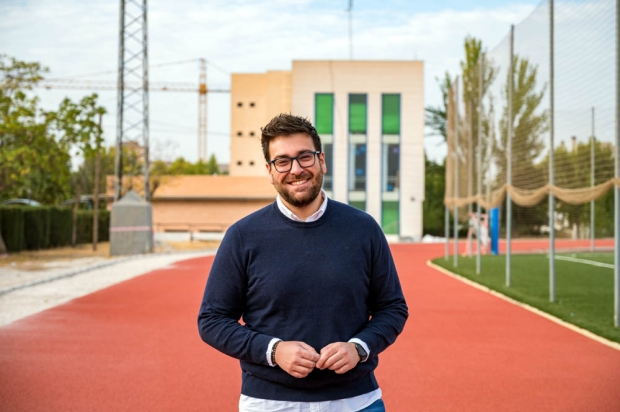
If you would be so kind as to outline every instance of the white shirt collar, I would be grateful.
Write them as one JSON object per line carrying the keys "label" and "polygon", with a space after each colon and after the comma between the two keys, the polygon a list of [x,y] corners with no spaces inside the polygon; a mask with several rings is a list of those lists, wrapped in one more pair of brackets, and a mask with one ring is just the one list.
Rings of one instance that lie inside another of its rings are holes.
{"label": "white shirt collar", "polygon": [[303,222],[313,222],[319,219],[325,212],[327,205],[328,198],[325,191],[321,189],[321,196],[323,197],[323,201],[321,205],[318,210],[304,221],[294,214],[291,210],[286,207],[281,198],[279,194],[276,199],[276,202],[279,209],[285,216],[294,221]]}

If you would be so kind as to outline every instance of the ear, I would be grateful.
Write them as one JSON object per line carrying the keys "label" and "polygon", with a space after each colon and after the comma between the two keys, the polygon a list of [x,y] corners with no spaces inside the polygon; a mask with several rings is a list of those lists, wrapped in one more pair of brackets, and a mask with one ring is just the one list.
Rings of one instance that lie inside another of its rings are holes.
{"label": "ear", "polygon": [[322,170],[323,174],[326,174],[327,172],[327,170],[324,156],[324,152],[321,152],[319,156],[320,165]]}
{"label": "ear", "polygon": [[269,175],[270,182],[273,186],[274,183],[273,176],[271,172],[270,164],[267,163],[265,164],[267,172]]}

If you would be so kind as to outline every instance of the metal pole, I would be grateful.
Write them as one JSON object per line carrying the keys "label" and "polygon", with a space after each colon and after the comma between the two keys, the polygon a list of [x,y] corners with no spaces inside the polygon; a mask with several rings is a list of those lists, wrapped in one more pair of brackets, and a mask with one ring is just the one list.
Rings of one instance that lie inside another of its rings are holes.
{"label": "metal pole", "polygon": [[454,120],[454,148],[453,152],[454,160],[454,202],[455,200],[454,209],[454,243],[453,266],[458,267],[458,206],[457,202],[458,196],[458,166],[459,162],[458,153],[458,142],[459,118],[458,114],[459,112],[458,108],[459,102],[459,77],[457,77],[455,84],[455,103]]}
{"label": "metal pole", "polygon": [[[512,186],[512,151],[513,129],[513,98],[514,76],[514,25],[511,25],[510,36],[510,60],[509,71],[508,94],[508,110],[509,120],[508,125],[507,148],[506,152],[507,154],[507,182],[509,190]],[[505,282],[508,287],[511,285],[511,254],[512,204],[510,192],[507,192],[506,199],[506,264],[505,273],[506,277]]]}
{"label": "metal pole", "polygon": [[616,179],[615,192],[615,243],[614,248],[615,252],[614,279],[614,327],[620,327],[620,188],[616,185],[620,176],[620,30],[619,26],[620,22],[620,0],[616,0],[616,96],[615,119],[615,144],[616,148],[615,159],[615,175]]}
{"label": "metal pole", "polygon": [[353,55],[352,34],[352,16],[353,0],[349,0],[348,14],[349,44],[349,59],[351,60],[353,59]]}
{"label": "metal pole", "polygon": [[119,63],[117,83],[117,131],[116,142],[115,165],[114,194],[114,201],[118,201],[121,196],[123,167],[122,162],[123,132],[123,115],[124,93],[124,29],[125,23],[124,19],[125,15],[125,0],[120,0],[119,43]]}
{"label": "metal pole", "polygon": [[149,151],[149,99],[148,76],[148,47],[147,12],[147,0],[143,0],[143,25],[142,29],[143,39],[143,59],[142,63],[143,71],[143,133],[144,155],[144,197],[147,202],[151,200],[149,174],[150,170]]}
{"label": "metal pole", "polygon": [[480,275],[481,271],[481,210],[482,184],[482,153],[481,149],[482,145],[482,113],[483,83],[484,61],[484,54],[481,53],[479,59],[478,65],[479,75],[479,90],[478,113],[477,153],[477,193],[478,197],[477,206],[477,245],[476,268],[476,273]]}
{"label": "metal pole", "polygon": [[[592,116],[591,151],[591,185],[593,189],[595,185],[595,109],[596,108],[592,107]],[[591,208],[591,215],[590,234],[591,238],[590,245],[590,251],[594,253],[595,239],[595,202],[593,199],[590,203]]]}
{"label": "metal pole", "polygon": [[445,212],[445,219],[444,226],[445,240],[446,238],[445,245],[445,260],[448,261],[449,257],[449,221],[450,223],[449,216],[449,210],[448,206],[444,206]]}
{"label": "metal pole", "polygon": [[[550,9],[549,13],[550,23],[550,77],[549,81],[550,89],[550,144],[549,167],[549,183],[553,188],[554,182],[554,0],[549,0]],[[555,227],[554,223],[555,201],[552,191],[549,194],[549,217],[550,237],[549,266],[549,296],[550,302],[555,302]]]}

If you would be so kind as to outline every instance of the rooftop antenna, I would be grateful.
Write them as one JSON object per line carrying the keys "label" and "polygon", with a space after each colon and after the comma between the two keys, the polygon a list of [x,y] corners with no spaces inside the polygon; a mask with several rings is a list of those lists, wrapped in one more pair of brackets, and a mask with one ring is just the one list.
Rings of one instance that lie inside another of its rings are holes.
{"label": "rooftop antenna", "polygon": [[352,18],[353,0],[349,0],[347,12],[348,12],[348,17],[349,39],[349,59],[351,60],[353,59],[353,55],[352,34]]}

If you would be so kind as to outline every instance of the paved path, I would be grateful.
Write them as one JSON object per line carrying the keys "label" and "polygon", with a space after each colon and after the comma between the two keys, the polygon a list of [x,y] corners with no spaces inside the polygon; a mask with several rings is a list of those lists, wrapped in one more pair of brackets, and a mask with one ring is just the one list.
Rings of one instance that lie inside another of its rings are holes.
{"label": "paved path", "polygon": [[[101,411],[236,411],[240,381],[239,364],[203,344],[197,335],[196,315],[212,257],[202,257],[178,262],[22,319],[0,328],[0,398],[5,411],[57,411],[78,410]],[[377,373],[388,411],[617,411],[620,404],[620,351],[607,347],[523,309],[476,289],[426,266],[426,261],[443,253],[443,245],[393,245],[393,251],[410,310],[410,318],[400,339],[382,355]]]}

